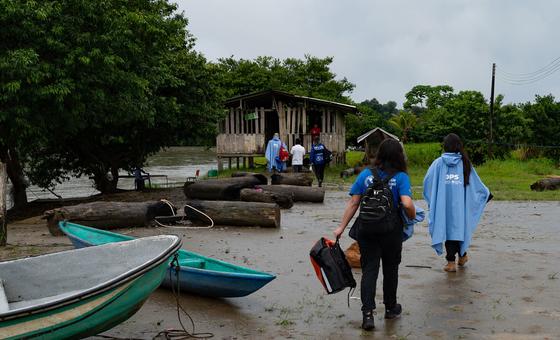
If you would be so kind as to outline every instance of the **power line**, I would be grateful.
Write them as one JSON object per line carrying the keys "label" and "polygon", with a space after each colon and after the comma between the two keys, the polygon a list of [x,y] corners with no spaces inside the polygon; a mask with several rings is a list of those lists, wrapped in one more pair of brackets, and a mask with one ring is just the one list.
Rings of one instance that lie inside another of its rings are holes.
{"label": "power line", "polygon": [[551,62],[546,66],[536,71],[529,73],[524,73],[516,74],[505,72],[497,73],[498,78],[502,81],[508,84],[513,85],[528,85],[537,82],[550,76],[559,70],[560,70],[560,56]]}
{"label": "power line", "polygon": [[505,71],[503,71],[504,75],[506,75],[515,78],[522,78],[531,77],[538,74],[543,73],[554,67],[558,63],[560,63],[560,57],[558,57],[545,66],[535,71],[527,73],[512,73]]}

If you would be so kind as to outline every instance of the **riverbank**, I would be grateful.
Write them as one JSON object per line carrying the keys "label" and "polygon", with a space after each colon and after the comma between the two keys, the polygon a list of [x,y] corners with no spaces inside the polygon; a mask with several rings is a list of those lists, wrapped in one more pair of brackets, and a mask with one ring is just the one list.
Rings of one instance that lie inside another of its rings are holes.
{"label": "riverbank", "polygon": [[[400,274],[399,299],[404,309],[403,318],[389,322],[382,319],[382,290],[378,288],[376,300],[379,304],[374,337],[399,339],[554,339],[560,336],[557,325],[560,321],[560,274],[558,269],[560,236],[557,232],[560,202],[497,202],[491,201],[474,238],[470,254],[471,259],[466,268],[454,274],[443,273],[441,269],[445,261],[431,250],[425,222],[417,227],[413,238],[405,243]],[[219,339],[304,338],[308,339],[339,338],[354,338],[369,335],[360,329],[361,316],[359,299],[352,298],[348,309],[345,292],[326,296],[317,280],[309,261],[308,251],[320,236],[329,236],[341,217],[347,192],[329,187],[324,204],[298,203],[292,209],[282,211],[282,227],[278,229],[220,227],[209,230],[175,230],[159,228],[122,229],[118,232],[136,236],[176,233],[183,238],[183,248],[230,262],[274,273],[278,277],[258,292],[244,298],[230,299],[212,299],[182,294],[180,301],[194,319],[198,332],[211,331]],[[148,300],[142,309],[130,319],[104,334],[118,337],[150,338],[164,328],[179,328],[173,296],[169,291],[158,289]],[[43,220],[33,217],[9,223],[8,248],[0,250],[0,258],[5,259],[72,248],[67,238],[50,236]],[[346,234],[341,241],[344,248],[351,243]],[[354,270],[355,277],[359,283],[360,270]],[[145,200],[154,198],[150,192]],[[360,296],[358,288],[353,297]],[[409,267],[419,265],[431,268]]]}

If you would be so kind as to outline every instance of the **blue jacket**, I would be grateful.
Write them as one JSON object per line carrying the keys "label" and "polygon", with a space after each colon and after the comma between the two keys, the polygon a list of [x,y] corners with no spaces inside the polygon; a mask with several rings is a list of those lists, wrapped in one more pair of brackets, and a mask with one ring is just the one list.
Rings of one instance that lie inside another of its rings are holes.
{"label": "blue jacket", "polygon": [[489,190],[481,181],[474,168],[470,172],[469,185],[464,186],[462,157],[459,153],[444,153],[441,157],[435,160],[430,167],[424,179],[423,195],[429,206],[428,224],[430,234],[432,238],[432,246],[438,255],[443,254],[443,245],[447,239],[460,241],[460,256],[464,255],[469,247],[473,234],[481,217],[489,195]]}
{"label": "blue jacket", "polygon": [[317,144],[313,144],[310,151],[310,160],[312,164],[319,165],[325,164],[324,156],[325,146],[321,143]]}
{"label": "blue jacket", "polygon": [[279,138],[274,137],[268,142],[265,154],[268,163],[267,165],[269,172],[274,168],[278,169],[281,172],[283,168],[283,162],[280,162],[278,157],[282,143]]}
{"label": "blue jacket", "polygon": [[416,215],[412,220],[406,214],[403,208],[400,209],[404,227],[403,230],[403,242],[407,240],[413,236],[414,230],[414,224],[422,222],[425,218],[425,211],[421,208],[415,205]]}

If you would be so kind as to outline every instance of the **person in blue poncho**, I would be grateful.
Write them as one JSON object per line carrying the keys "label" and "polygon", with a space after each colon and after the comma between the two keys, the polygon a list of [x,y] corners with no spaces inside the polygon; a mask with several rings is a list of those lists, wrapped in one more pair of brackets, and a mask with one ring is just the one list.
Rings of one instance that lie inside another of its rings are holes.
{"label": "person in blue poncho", "polygon": [[[371,331],[374,327],[374,316],[373,311],[376,307],[375,300],[376,284],[381,260],[383,273],[383,300],[385,307],[385,319],[391,319],[401,316],[402,306],[397,303],[398,270],[401,260],[403,237],[403,221],[398,210],[394,210],[391,221],[395,224],[391,230],[383,233],[372,234],[371,230],[377,227],[361,221],[361,211],[349,234],[358,242],[361,255],[360,261],[362,269],[361,288],[360,286],[363,318],[362,329]],[[336,238],[340,237],[360,206],[363,196],[367,197],[366,192],[375,180],[385,180],[391,190],[394,207],[401,206],[408,218],[413,219],[416,215],[415,209],[412,199],[412,193],[403,148],[397,140],[387,139],[380,144],[372,169],[366,168],[358,176],[350,190],[351,197],[346,206],[341,222],[334,232]],[[376,179],[372,171],[376,172]]]}
{"label": "person in blue poncho", "polygon": [[445,137],[443,142],[444,154],[432,163],[424,179],[423,195],[429,207],[428,224],[432,242],[432,246],[438,255],[443,254],[443,246],[445,246],[447,263],[443,269],[448,272],[456,272],[456,255],[459,255],[458,266],[464,266],[468,260],[467,251],[473,235],[487,202],[491,197],[489,190],[482,182],[473,167],[458,135],[451,133]]}
{"label": "person in blue poncho", "polygon": [[285,144],[280,140],[278,133],[275,133],[272,139],[268,142],[265,153],[265,156],[267,160],[267,167],[269,172],[276,171],[282,172],[284,168],[284,162],[280,160],[280,150],[282,147],[286,148]]}

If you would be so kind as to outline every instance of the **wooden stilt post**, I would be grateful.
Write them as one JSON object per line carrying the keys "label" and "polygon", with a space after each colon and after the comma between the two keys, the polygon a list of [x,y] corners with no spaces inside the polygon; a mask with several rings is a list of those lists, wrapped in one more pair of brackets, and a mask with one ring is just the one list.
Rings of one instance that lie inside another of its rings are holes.
{"label": "wooden stilt post", "polygon": [[248,162],[248,166],[250,169],[254,169],[255,165],[254,167],[254,157],[249,157]]}
{"label": "wooden stilt post", "polygon": [[236,157],[237,170],[238,169],[240,169],[240,161],[239,157]]}
{"label": "wooden stilt post", "polygon": [[218,167],[218,171],[221,172],[223,171],[223,161],[221,157],[218,157],[217,159]]}
{"label": "wooden stilt post", "polygon": [[232,158],[230,157],[228,157],[228,169],[231,169],[232,167]]}
{"label": "wooden stilt post", "polygon": [[5,246],[7,242],[7,227],[6,206],[6,202],[7,180],[7,172],[6,165],[0,162],[0,246]]}

